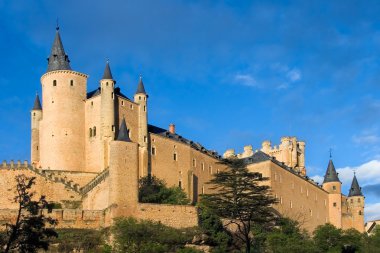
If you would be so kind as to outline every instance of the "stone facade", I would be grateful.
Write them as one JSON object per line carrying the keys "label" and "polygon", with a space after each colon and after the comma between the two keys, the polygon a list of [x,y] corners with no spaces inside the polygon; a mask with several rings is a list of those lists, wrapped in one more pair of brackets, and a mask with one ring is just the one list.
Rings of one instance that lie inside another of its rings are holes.
{"label": "stone facade", "polygon": [[[166,129],[148,124],[148,99],[141,76],[137,86],[137,90],[132,99],[122,94],[111,74],[109,63],[107,63],[103,77],[99,80],[99,87],[95,91],[87,92],[87,75],[71,69],[57,29],[56,36],[49,61],[48,71],[41,76],[42,92],[42,106],[37,96],[35,105],[31,112],[31,164],[18,162],[3,163],[0,167],[0,185],[2,190],[0,196],[0,223],[13,219],[16,206],[9,201],[15,189],[14,176],[21,173],[37,178],[35,193],[47,195],[48,200],[62,204],[63,210],[55,210],[51,215],[57,218],[61,227],[94,228],[109,226],[115,217],[132,216],[143,219],[152,219],[174,227],[189,227],[198,225],[197,209],[193,206],[158,205],[138,203],[138,179],[149,174],[162,179],[170,186],[179,186],[184,190],[193,203],[197,203],[199,194],[210,192],[208,181],[219,171],[225,169],[220,163],[222,157],[214,151],[206,149],[200,144],[187,139],[178,134],[173,123]],[[224,157],[235,157],[246,160],[251,171],[258,171],[270,179],[266,182],[272,187],[272,192],[280,201],[274,207],[280,214],[299,220],[303,227],[311,231],[317,226],[329,222],[339,227],[346,228],[354,227],[360,231],[364,229],[363,213],[364,201],[361,196],[345,197],[340,190],[340,182],[327,183],[320,187],[306,176],[305,159],[305,143],[293,137],[283,137],[279,146],[272,147],[269,141],[264,141],[261,150],[253,150],[252,146],[246,146],[242,154],[235,154],[233,150],[226,151]]]}

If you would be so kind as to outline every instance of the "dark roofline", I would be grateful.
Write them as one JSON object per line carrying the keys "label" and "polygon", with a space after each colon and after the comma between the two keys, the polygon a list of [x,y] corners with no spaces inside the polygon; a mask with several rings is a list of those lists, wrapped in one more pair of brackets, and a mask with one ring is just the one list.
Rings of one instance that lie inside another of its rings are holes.
{"label": "dark roofline", "polygon": [[[267,154],[261,151],[257,151],[250,157],[242,158],[240,159],[245,159],[247,165],[252,164],[269,161],[277,165],[287,171],[307,182],[316,187],[326,192],[322,187],[322,184],[319,184],[307,176],[302,176],[300,172],[295,171],[291,168],[287,166],[282,162],[278,161],[274,156],[270,156]],[[255,159],[255,155],[260,157]]]}
{"label": "dark roofline", "polygon": [[149,124],[148,125],[148,131],[150,134],[154,134],[158,136],[164,137],[177,142],[185,144],[189,146],[195,150],[207,155],[215,159],[220,160],[223,158],[215,151],[209,150],[202,146],[200,143],[192,141],[181,136],[182,135],[174,134],[170,133],[168,130]]}

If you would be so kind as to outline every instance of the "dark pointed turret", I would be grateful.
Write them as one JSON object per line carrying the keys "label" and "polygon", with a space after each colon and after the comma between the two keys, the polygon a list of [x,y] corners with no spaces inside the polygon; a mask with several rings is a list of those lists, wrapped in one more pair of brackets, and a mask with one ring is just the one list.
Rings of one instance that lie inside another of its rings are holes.
{"label": "dark pointed turret", "polygon": [[109,61],[107,61],[104,72],[102,79],[109,79],[113,80],[113,78],[110,68]]}
{"label": "dark pointed turret", "polygon": [[36,99],[35,97],[34,105],[32,110],[42,110],[42,108],[38,94],[36,94]]}
{"label": "dark pointed turret", "polygon": [[56,28],[56,33],[55,37],[51,51],[51,53],[48,59],[48,67],[47,72],[51,71],[60,70],[71,70],[69,58],[68,57],[65,53],[64,49],[59,32],[59,27]]}
{"label": "dark pointed turret", "polygon": [[323,183],[332,182],[340,182],[334,165],[331,159],[330,158],[329,162],[324,179]]}
{"label": "dark pointed turret", "polygon": [[131,142],[130,138],[129,137],[129,130],[127,128],[126,123],[124,118],[123,118],[119,131],[117,139],[118,141],[122,141]]}
{"label": "dark pointed turret", "polygon": [[141,74],[140,77],[136,93],[134,94],[140,94],[138,93],[142,94],[146,94],[146,93],[142,79],[142,78]]}
{"label": "dark pointed turret", "polygon": [[354,173],[354,177],[351,185],[351,188],[350,188],[348,197],[357,196],[363,196],[362,192],[361,191],[361,187],[360,187],[355,174]]}

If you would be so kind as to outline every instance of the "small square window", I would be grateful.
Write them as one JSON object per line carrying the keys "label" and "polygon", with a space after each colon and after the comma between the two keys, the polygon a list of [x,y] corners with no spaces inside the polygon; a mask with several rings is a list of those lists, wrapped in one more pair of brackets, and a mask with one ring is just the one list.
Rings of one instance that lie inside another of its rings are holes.
{"label": "small square window", "polygon": [[152,155],[156,155],[156,148],[154,147],[151,148],[151,153]]}
{"label": "small square window", "polygon": [[334,201],[333,206],[336,207],[337,205],[336,201],[335,203]]}

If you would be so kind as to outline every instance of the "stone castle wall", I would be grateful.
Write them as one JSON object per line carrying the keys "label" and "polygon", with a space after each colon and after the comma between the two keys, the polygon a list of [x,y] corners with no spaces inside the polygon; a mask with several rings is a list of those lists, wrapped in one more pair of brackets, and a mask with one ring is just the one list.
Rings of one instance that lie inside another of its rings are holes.
{"label": "stone castle wall", "polygon": [[311,232],[319,225],[322,225],[329,221],[328,197],[328,193],[321,188],[315,183],[311,181],[308,181],[294,173],[293,171],[284,169],[271,161],[267,161],[248,165],[249,170],[255,172],[260,172],[264,177],[268,177],[269,179],[266,183],[271,187],[272,195],[278,199],[278,203],[274,207],[282,215],[296,220],[300,222],[301,226]]}

